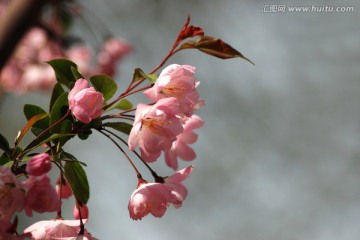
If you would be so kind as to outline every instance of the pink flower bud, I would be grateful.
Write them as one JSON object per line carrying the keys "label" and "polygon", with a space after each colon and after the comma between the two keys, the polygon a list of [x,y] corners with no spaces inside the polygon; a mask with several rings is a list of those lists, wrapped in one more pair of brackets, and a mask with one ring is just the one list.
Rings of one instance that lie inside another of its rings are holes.
{"label": "pink flower bud", "polygon": [[50,156],[46,153],[42,153],[36,155],[29,160],[26,166],[26,172],[31,175],[35,176],[39,176],[46,173],[50,171],[51,167],[51,161]]}
{"label": "pink flower bud", "polygon": [[73,211],[73,215],[76,220],[80,219],[80,212],[81,214],[81,218],[84,219],[88,219],[89,215],[89,211],[87,206],[85,204],[82,206],[77,205],[79,204],[75,204]]}
{"label": "pink flower bud", "polygon": [[61,198],[65,199],[69,198],[73,194],[72,190],[69,185],[67,181],[64,178],[62,182],[61,183],[61,178],[60,176],[57,180],[55,188],[56,188],[57,195]]}
{"label": "pink flower bud", "polygon": [[99,117],[104,111],[102,108],[104,101],[103,95],[88,84],[87,80],[83,79],[80,79],[75,82],[73,89],[69,92],[68,99],[69,103],[69,107],[72,113],[75,117],[77,119],[81,122],[85,123],[89,123],[93,119]]}

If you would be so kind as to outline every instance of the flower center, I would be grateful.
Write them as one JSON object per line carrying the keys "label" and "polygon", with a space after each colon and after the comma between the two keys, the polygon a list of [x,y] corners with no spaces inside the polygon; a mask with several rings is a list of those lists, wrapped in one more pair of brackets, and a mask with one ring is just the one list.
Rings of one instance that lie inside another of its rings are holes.
{"label": "flower center", "polygon": [[161,89],[160,94],[161,94],[167,97],[171,97],[182,98],[185,93],[190,91],[191,89],[185,87],[183,83],[181,83],[177,82],[179,83],[169,84],[165,86]]}
{"label": "flower center", "polygon": [[163,131],[163,126],[167,124],[167,122],[166,121],[162,119],[152,118],[144,118],[142,121],[142,126],[146,126],[149,130],[155,134],[160,135]]}

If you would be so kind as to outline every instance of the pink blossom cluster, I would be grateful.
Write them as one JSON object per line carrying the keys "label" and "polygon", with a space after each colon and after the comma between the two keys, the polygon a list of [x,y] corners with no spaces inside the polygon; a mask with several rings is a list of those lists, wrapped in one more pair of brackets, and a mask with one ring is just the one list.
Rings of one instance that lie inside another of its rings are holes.
{"label": "pink blossom cluster", "polygon": [[[70,221],[62,221],[61,219],[44,222],[36,223],[25,230],[24,234],[17,236],[12,235],[14,229],[11,222],[16,212],[20,212],[24,210],[27,216],[32,217],[33,211],[38,213],[51,212],[58,212],[61,208],[61,202],[60,197],[62,197],[56,189],[51,185],[50,178],[46,175],[51,169],[51,161],[50,156],[46,153],[41,153],[32,157],[27,163],[26,168],[26,172],[28,176],[27,180],[19,181],[9,168],[0,166],[0,239],[22,239],[25,237],[31,237],[31,239],[55,239],[48,236],[65,236],[64,234],[72,231],[73,235],[67,237],[72,237],[77,236],[79,231],[75,232],[79,227],[79,222],[74,223]],[[85,210],[81,209],[83,218],[88,216],[86,205],[84,207]],[[75,217],[80,214],[74,210]],[[70,192],[65,185],[64,190]],[[61,240],[66,238],[57,238]]]}
{"label": "pink blossom cluster", "polygon": [[[193,114],[197,109],[204,104],[196,89],[199,84],[195,78],[195,68],[188,65],[184,65],[172,64],[164,69],[160,74],[154,85],[143,93],[155,103],[149,105],[145,104],[138,104],[136,110],[134,124],[129,136],[128,144],[130,149],[134,151],[137,146],[139,146],[142,159],[149,163],[156,161],[163,151],[164,152],[166,164],[175,170],[178,168],[178,158],[187,161],[195,160],[196,155],[192,148],[187,146],[197,141],[197,134],[192,131],[203,125],[203,120],[198,116]],[[181,206],[186,197],[188,192],[186,187],[182,183],[190,174],[193,168],[191,166],[178,171],[170,177],[163,178],[153,183],[149,183],[141,179],[136,189],[131,196],[128,208],[131,218],[135,220],[140,219],[150,213],[156,217],[162,217],[169,205],[173,205],[177,208]]]}
{"label": "pink blossom cluster", "polygon": [[[66,58],[76,63],[84,76],[89,76],[96,74],[103,73],[113,77],[116,73],[116,66],[124,57],[131,52],[132,47],[122,39],[116,38],[109,38],[105,40],[100,51],[95,53],[84,43],[78,44],[68,47],[64,46],[59,40],[49,36],[46,30],[39,27],[34,27],[29,30],[18,44],[12,56],[0,72],[0,86],[4,91],[19,94],[37,90],[49,90],[55,85],[56,81],[53,70],[46,62],[53,59]],[[0,7],[4,9],[4,3]]]}
{"label": "pink blossom cluster", "polygon": [[139,146],[142,158],[147,162],[152,162],[156,161],[163,151],[167,165],[175,170],[178,168],[177,158],[187,161],[194,160],[196,156],[194,151],[187,145],[196,142],[198,136],[192,130],[203,126],[203,120],[198,116],[193,114],[197,109],[204,104],[196,88],[199,84],[195,78],[195,68],[188,65],[171,64],[162,71],[153,87],[145,91],[144,94],[155,103],[150,105],[144,104],[138,104],[135,115],[135,120],[129,138],[128,143],[130,150],[135,150],[136,146]]}

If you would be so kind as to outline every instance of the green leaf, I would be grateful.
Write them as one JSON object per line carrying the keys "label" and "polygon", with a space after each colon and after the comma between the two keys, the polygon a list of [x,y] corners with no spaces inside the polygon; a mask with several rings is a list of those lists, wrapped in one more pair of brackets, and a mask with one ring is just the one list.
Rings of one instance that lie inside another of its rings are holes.
{"label": "green leaf", "polygon": [[73,67],[73,68],[77,69],[77,65],[73,62],[65,59],[57,59],[46,62],[54,69],[57,81],[63,84],[69,88],[71,82],[75,82],[77,79],[74,78],[71,68]]}
{"label": "green leaf", "polygon": [[45,113],[40,113],[42,114],[38,114],[30,118],[26,125],[24,127],[18,134],[15,140],[15,146],[17,146],[21,140],[25,135],[28,131],[28,130],[32,128],[32,126],[38,122],[39,121],[49,116]]}
{"label": "green leaf", "polygon": [[105,127],[109,127],[126,134],[129,135],[132,128],[132,125],[125,122],[107,122],[102,125]]}
{"label": "green leaf", "polygon": [[40,146],[45,143],[55,140],[63,138],[67,138],[75,136],[77,134],[62,134],[56,133],[49,136],[48,134],[45,134],[39,138],[29,144],[23,151],[25,153],[29,152]]}
{"label": "green leaf", "polygon": [[36,115],[42,114],[46,114],[46,117],[36,122],[33,126],[34,127],[45,130],[44,129],[48,128],[50,119],[46,112],[40,107],[35,105],[29,104],[25,104],[23,109],[25,116],[28,121],[33,117]]}
{"label": "green leaf", "polygon": [[179,47],[179,50],[186,49],[197,49],[205,53],[219,58],[224,59],[239,57],[253,64],[255,64],[253,62],[244,56],[238,51],[228,44],[220,39],[208,36],[201,36],[195,41],[190,41],[186,42]]}
{"label": "green leaf", "polygon": [[133,78],[133,82],[134,82],[144,79],[144,78],[148,80],[152,83],[155,83],[157,79],[157,75],[155,74],[145,74],[143,70],[140,68],[135,68],[134,71]]}
{"label": "green leaf", "polygon": [[77,79],[84,78],[78,70],[78,69],[74,67],[70,67],[72,73],[74,78]]}
{"label": "green leaf", "polygon": [[129,100],[125,99],[123,99],[118,102],[118,103],[113,105],[106,110],[109,111],[114,109],[127,110],[128,110],[132,109],[133,105],[132,104]]}
{"label": "green leaf", "polygon": [[8,157],[7,153],[3,153],[0,158],[0,166],[2,166],[10,161]]}
{"label": "green leaf", "polygon": [[56,83],[53,89],[50,102],[49,109],[49,111],[50,113],[55,102],[59,97],[61,95],[65,92],[63,88],[60,83]]}
{"label": "green leaf", "polygon": [[95,75],[90,78],[90,81],[95,89],[103,94],[105,102],[113,97],[117,90],[117,85],[113,79],[106,75]]}
{"label": "green leaf", "polygon": [[64,170],[64,174],[73,192],[75,197],[80,203],[85,204],[86,204],[89,198],[90,194],[89,186],[86,174],[84,170],[79,162],[69,162],[69,161],[65,163]]}
{"label": "green leaf", "polygon": [[[56,101],[55,101],[50,114],[50,126],[54,124],[61,119],[62,119],[67,112],[68,110],[68,100],[67,98],[68,94],[69,93],[65,92],[64,93],[60,95]],[[50,133],[66,133],[62,131],[61,130],[63,125],[67,124],[63,122],[55,126],[50,129]]]}
{"label": "green leaf", "polygon": [[7,154],[10,150],[10,146],[6,138],[0,133],[0,149],[4,150]]}

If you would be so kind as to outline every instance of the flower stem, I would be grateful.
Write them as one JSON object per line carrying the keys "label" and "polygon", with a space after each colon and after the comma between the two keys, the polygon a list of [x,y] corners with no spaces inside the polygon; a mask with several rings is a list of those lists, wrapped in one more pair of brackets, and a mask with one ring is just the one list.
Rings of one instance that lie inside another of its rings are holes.
{"label": "flower stem", "polygon": [[[120,145],[108,134],[107,133],[110,133],[112,135],[118,137],[115,134],[108,130],[104,129],[102,130],[98,130],[98,131],[112,141],[123,154],[126,158],[134,170],[136,174],[138,179],[142,179],[142,175],[140,173],[133,162],[128,155]],[[106,133],[104,132],[108,132]]]}

